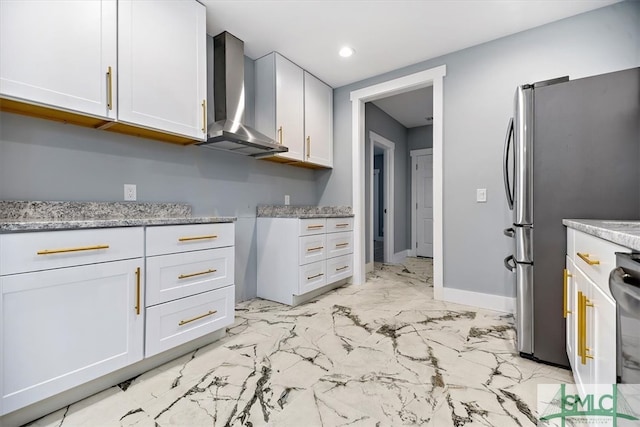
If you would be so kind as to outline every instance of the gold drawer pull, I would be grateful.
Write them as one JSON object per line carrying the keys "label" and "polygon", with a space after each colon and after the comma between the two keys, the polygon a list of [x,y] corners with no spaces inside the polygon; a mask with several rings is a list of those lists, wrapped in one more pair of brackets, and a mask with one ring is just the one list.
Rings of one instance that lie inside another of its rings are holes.
{"label": "gold drawer pull", "polygon": [[341,224],[337,224],[334,226],[339,227],[345,227],[349,226],[349,223],[339,223]]}
{"label": "gold drawer pull", "polygon": [[307,229],[319,229],[324,227],[324,225],[311,225],[307,226]]}
{"label": "gold drawer pull", "polygon": [[181,237],[177,240],[181,242],[188,241],[203,240],[208,239],[215,239],[219,237],[216,235],[204,235],[202,236],[201,236]]}
{"label": "gold drawer pull", "polygon": [[137,266],[136,273],[136,305],[135,307],[136,311],[136,315],[140,315],[141,307],[141,268]]}
{"label": "gold drawer pull", "polygon": [[178,324],[180,326],[184,325],[203,318],[217,313],[217,310],[211,310],[206,313],[192,318],[190,319],[180,321]]}
{"label": "gold drawer pull", "polygon": [[207,119],[207,113],[206,100],[203,100],[201,104],[203,116],[203,124],[201,129],[203,133],[206,133]]}
{"label": "gold drawer pull", "polygon": [[109,110],[113,110],[113,93],[112,72],[112,67],[108,65],[108,69],[106,74],[107,76],[107,84],[108,88],[107,97],[107,106]]}
{"label": "gold drawer pull", "polygon": [[347,246],[350,244],[348,243],[339,243],[341,244],[336,244],[336,247],[342,247]]}
{"label": "gold drawer pull", "polygon": [[37,252],[37,255],[43,255],[63,253],[86,251],[105,249],[109,249],[109,245],[96,245],[92,246],[88,246],[70,248],[52,249],[48,249],[42,250]]}
{"label": "gold drawer pull", "polygon": [[308,276],[307,279],[310,280],[315,278],[320,277],[324,275],[324,273],[320,273],[312,276]]}
{"label": "gold drawer pull", "polygon": [[215,269],[211,269],[204,271],[195,273],[187,274],[182,274],[178,276],[178,279],[183,279],[201,275],[203,275],[217,272],[217,270]]}
{"label": "gold drawer pull", "polygon": [[315,247],[307,249],[307,252],[310,252],[319,250],[323,249],[323,246],[319,246],[321,247]]}
{"label": "gold drawer pull", "polygon": [[572,314],[571,310],[568,310],[568,279],[569,277],[573,277],[566,268],[565,270],[564,268],[564,274],[563,295],[563,318],[567,318],[568,314]]}
{"label": "gold drawer pull", "polygon": [[590,255],[586,253],[581,253],[577,252],[577,256],[580,258],[589,265],[599,265],[601,261],[595,260],[588,259]]}
{"label": "gold drawer pull", "polygon": [[580,357],[582,365],[586,365],[587,359],[593,359],[593,355],[587,354],[592,350],[587,345],[587,318],[586,307],[593,307],[593,303],[588,298],[588,297],[579,291],[578,296],[578,354]]}
{"label": "gold drawer pull", "polygon": [[283,128],[281,125],[278,130],[279,141],[278,141],[281,146],[283,143]]}
{"label": "gold drawer pull", "polygon": [[344,267],[336,268],[336,271],[340,271],[344,270],[348,268],[348,266],[342,266]]}

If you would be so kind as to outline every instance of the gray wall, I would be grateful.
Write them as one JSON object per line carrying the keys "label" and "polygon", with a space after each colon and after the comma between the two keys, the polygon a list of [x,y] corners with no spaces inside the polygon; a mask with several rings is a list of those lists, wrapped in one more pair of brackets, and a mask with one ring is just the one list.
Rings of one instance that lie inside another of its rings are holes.
{"label": "gray wall", "polygon": [[[372,103],[365,103],[365,134],[368,141],[369,132],[372,131],[395,143],[394,182],[394,240],[393,245],[394,253],[399,252],[409,247],[411,241],[410,236],[410,213],[407,208],[408,199],[410,203],[410,181],[407,183],[407,129],[401,124]],[[369,216],[366,220],[366,262],[372,262],[369,258],[369,248],[374,237],[369,235]],[[369,206],[370,179],[365,181],[365,205]],[[367,175],[371,174],[371,165],[364,171]]]}
{"label": "gray wall", "polygon": [[[351,159],[351,91],[441,65],[446,64],[447,72],[444,82],[444,286],[506,296],[515,296],[512,279],[502,264],[502,259],[512,252],[511,242],[502,236],[502,230],[510,224],[511,219],[504,198],[501,165],[504,134],[512,109],[514,91],[517,85],[565,75],[575,78],[640,66],[640,2],[624,2],[473,47],[336,89],[334,95],[335,169],[318,173],[318,196],[321,204],[350,204],[352,200]],[[481,204],[475,203],[475,188],[488,188],[488,202]]]}
{"label": "gray wall", "polygon": [[408,129],[407,140],[408,138],[408,147],[409,153],[411,150],[432,148],[433,144],[433,125],[426,125]]}
{"label": "gray wall", "polygon": [[[236,298],[239,302],[256,296],[256,246],[255,221],[257,204],[283,204],[285,194],[291,195],[291,204],[317,204],[313,171],[193,146],[185,147],[6,113],[0,113],[0,199],[17,200],[123,201],[123,183],[137,184],[138,202],[183,202],[193,205],[195,215],[214,215],[237,216],[236,231]],[[248,76],[252,76],[253,62],[248,60],[245,68]],[[252,92],[247,97],[249,111],[253,108]],[[247,84],[247,91],[252,90],[253,84]]]}

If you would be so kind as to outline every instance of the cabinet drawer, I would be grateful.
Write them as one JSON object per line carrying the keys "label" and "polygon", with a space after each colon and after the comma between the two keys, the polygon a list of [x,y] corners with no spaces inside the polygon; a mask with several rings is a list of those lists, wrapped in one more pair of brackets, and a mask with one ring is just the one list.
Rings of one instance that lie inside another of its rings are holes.
{"label": "cabinet drawer", "polygon": [[323,233],[319,235],[313,235],[301,237],[299,239],[299,258],[298,256],[299,265],[303,265],[318,261],[325,260],[327,251],[326,246],[326,237]]}
{"label": "cabinet drawer", "polygon": [[346,217],[342,218],[327,218],[326,223],[327,233],[340,232],[349,231],[353,230],[353,217]]}
{"label": "cabinet drawer", "polygon": [[234,247],[220,248],[200,251],[157,256],[147,258],[147,275],[146,298],[147,306],[152,306],[161,303],[220,288],[234,283]]}
{"label": "cabinet drawer", "polygon": [[300,219],[299,222],[300,228],[299,232],[299,236],[303,236],[317,234],[322,234],[326,232],[326,218],[313,218],[311,219]]}
{"label": "cabinet drawer", "polygon": [[317,262],[299,267],[299,281],[298,292],[294,292],[295,295],[301,295],[318,288],[323,287],[326,283],[326,261],[319,261]]}
{"label": "cabinet drawer", "polygon": [[349,231],[348,232],[336,233],[332,233],[327,235],[326,239],[327,247],[327,258],[332,258],[338,256],[349,254],[353,252],[353,232]]}
{"label": "cabinet drawer", "polygon": [[327,277],[326,282],[328,284],[333,283],[339,280],[349,277],[353,275],[353,255],[350,254],[330,259],[326,261],[326,273]]}
{"label": "cabinet drawer", "polygon": [[146,309],[145,357],[149,357],[197,338],[220,329],[233,323],[234,317],[235,286],[228,286],[223,288],[169,302],[152,307]]}
{"label": "cabinet drawer", "polygon": [[209,249],[234,245],[234,223],[215,223],[213,224],[179,225],[169,226],[156,226],[147,228],[146,241],[146,246],[147,256],[159,255],[197,250]]}
{"label": "cabinet drawer", "polygon": [[614,269],[616,265],[615,252],[632,252],[629,249],[585,233],[575,230],[574,239],[574,249],[573,253],[568,255],[573,258],[575,265],[579,268],[600,288],[611,298],[612,298],[608,282],[610,272]]}
{"label": "cabinet drawer", "polygon": [[23,272],[36,271],[134,258],[143,256],[143,230],[140,226],[133,228],[116,228],[52,231],[26,233],[4,234],[0,235],[0,274],[5,275]]}

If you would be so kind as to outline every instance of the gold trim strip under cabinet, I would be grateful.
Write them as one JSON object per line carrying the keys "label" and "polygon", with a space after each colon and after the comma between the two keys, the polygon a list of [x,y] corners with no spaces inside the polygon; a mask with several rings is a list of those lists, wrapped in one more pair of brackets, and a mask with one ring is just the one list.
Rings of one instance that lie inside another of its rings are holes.
{"label": "gold trim strip under cabinet", "polygon": [[113,110],[113,96],[112,75],[112,70],[111,66],[109,66],[107,72],[107,79],[108,89],[107,96],[108,94],[107,102],[107,106],[109,110]]}
{"label": "gold trim strip under cabinet", "polygon": [[197,276],[213,273],[217,272],[217,270],[215,269],[208,269],[208,270],[200,272],[188,274],[182,274],[178,276],[178,279],[183,279],[192,277]]}
{"label": "gold trim strip under cabinet", "polygon": [[323,246],[319,246],[321,247],[315,247],[307,249],[307,252],[310,252],[319,250],[323,249]]}
{"label": "gold trim strip under cabinet", "polygon": [[63,253],[74,252],[87,251],[104,249],[108,249],[110,245],[98,245],[79,247],[70,248],[52,249],[47,249],[38,251],[36,255],[45,255]]}
{"label": "gold trim strip under cabinet", "polygon": [[568,278],[573,277],[569,272],[567,269],[564,269],[563,291],[563,317],[566,319],[568,315],[572,313],[571,310],[568,310]]}
{"label": "gold trim strip under cabinet", "polygon": [[178,323],[178,327],[192,322],[203,318],[217,313],[217,310],[211,310],[206,313],[187,320],[182,320]]}
{"label": "gold trim strip under cabinet", "polygon": [[588,257],[591,256],[587,253],[583,253],[577,252],[577,256],[580,258],[589,265],[599,265],[601,261],[597,260],[592,260]]}
{"label": "gold trim strip under cabinet", "polygon": [[324,275],[324,273],[320,273],[312,276],[308,276],[307,279],[308,280],[314,279],[315,278],[320,277]]}
{"label": "gold trim strip under cabinet", "polygon": [[202,106],[203,118],[202,132],[205,133],[206,133],[207,120],[207,115],[206,100],[203,100],[201,106]]}
{"label": "gold trim strip under cabinet", "polygon": [[141,307],[141,268],[137,266],[136,273],[136,305],[135,307],[137,316],[138,315],[140,315]]}
{"label": "gold trim strip under cabinet", "polygon": [[216,235],[201,235],[203,236],[198,236],[182,237],[178,238],[178,241],[182,242],[189,241],[201,240],[210,239],[215,239],[219,237]]}

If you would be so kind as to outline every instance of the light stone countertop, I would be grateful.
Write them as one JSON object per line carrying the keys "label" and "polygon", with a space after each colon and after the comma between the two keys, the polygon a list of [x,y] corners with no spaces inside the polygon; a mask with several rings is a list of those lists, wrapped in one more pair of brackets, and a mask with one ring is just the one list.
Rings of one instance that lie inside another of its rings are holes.
{"label": "light stone countertop", "polygon": [[257,217],[282,218],[298,218],[302,219],[313,218],[328,218],[349,217],[353,217],[352,209],[348,206],[324,206],[320,207],[316,206],[303,206],[281,205],[262,205],[257,207]]}
{"label": "light stone countertop", "polygon": [[0,201],[0,232],[42,231],[118,227],[166,225],[220,223],[233,222],[237,218],[217,216],[193,217],[191,206],[186,204],[172,203],[101,202],[70,202],[48,201]]}
{"label": "light stone countertop", "polygon": [[640,251],[640,220],[602,220],[564,219],[562,223],[566,226],[609,241],[634,250]]}

